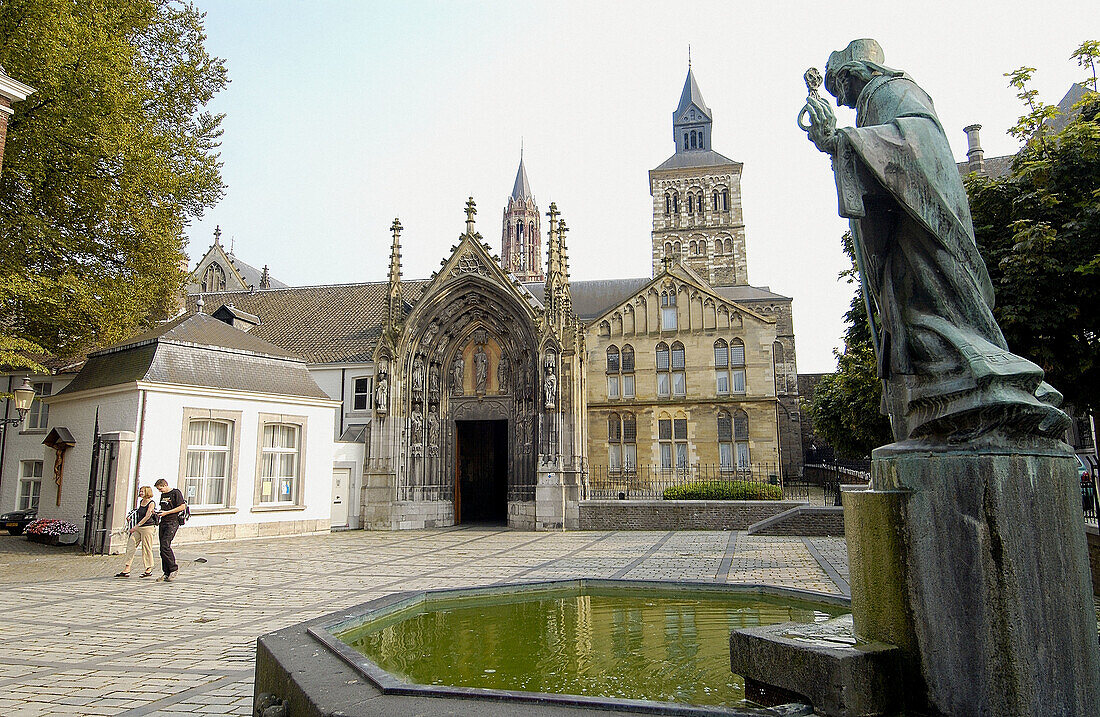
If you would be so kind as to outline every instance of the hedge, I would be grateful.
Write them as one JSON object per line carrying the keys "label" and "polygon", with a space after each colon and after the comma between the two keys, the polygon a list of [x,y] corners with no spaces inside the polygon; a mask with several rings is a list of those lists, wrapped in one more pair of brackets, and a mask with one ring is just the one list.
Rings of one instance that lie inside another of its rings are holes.
{"label": "hedge", "polygon": [[663,491],[663,499],[668,500],[782,500],[782,487],[775,485],[744,481],[707,481],[690,483],[669,487]]}

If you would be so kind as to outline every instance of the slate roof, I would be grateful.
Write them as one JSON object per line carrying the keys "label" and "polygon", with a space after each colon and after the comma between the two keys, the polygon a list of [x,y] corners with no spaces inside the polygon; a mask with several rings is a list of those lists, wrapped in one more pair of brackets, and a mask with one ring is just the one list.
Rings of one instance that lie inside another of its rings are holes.
{"label": "slate roof", "polygon": [[533,194],[526,172],[522,155],[521,156],[520,162],[511,196],[514,199],[520,200],[532,198]]}
{"label": "slate roof", "polygon": [[[239,259],[238,257],[231,253],[227,253],[227,255],[237,270],[245,281],[246,285],[250,285],[259,288],[261,283],[262,275],[262,270],[256,268]],[[269,288],[284,288],[288,285],[271,276],[269,272],[268,278]]]}
{"label": "slate roof", "polygon": [[685,83],[677,109],[674,115],[674,122],[686,110],[693,104],[705,113],[708,119],[712,117],[711,112],[703,100],[701,93],[691,68],[689,67]]}
{"label": "slate roof", "polygon": [[[583,281],[571,281],[570,290],[574,312],[584,322],[588,322],[602,315],[609,309],[622,303],[650,282],[652,277],[642,278],[606,279]],[[789,297],[774,293],[767,287],[739,286],[711,286],[714,292],[732,301],[739,302],[764,301],[790,301]],[[524,283],[525,288],[533,294],[541,304],[544,298],[545,283]]]}
{"label": "slate roof", "polygon": [[653,171],[728,165],[739,167],[743,164],[730,159],[712,150],[684,150],[673,155],[657,167]]}
{"label": "slate roof", "polygon": [[205,314],[187,314],[115,346],[90,353],[84,366],[73,380],[56,395],[72,394],[76,392],[141,381],[257,392],[275,395],[317,398],[328,398],[311,377],[305,364],[301,359],[281,348]]}
{"label": "slate roof", "polygon": [[[987,157],[983,159],[983,170],[981,174],[996,179],[1007,175],[1011,170],[1011,165],[1015,155],[1007,155],[1009,156],[991,157]],[[968,161],[956,163],[960,173],[964,177],[970,174]]]}
{"label": "slate roof", "polygon": [[[625,279],[607,279],[570,282],[570,291],[574,313],[583,321],[589,321],[601,315],[608,309],[620,303],[653,279],[650,278],[629,278]],[[544,299],[545,283],[524,283],[525,288],[532,293],[541,304]]]}
{"label": "slate roof", "polygon": [[[223,305],[233,304],[234,308],[258,316],[261,323],[249,331],[248,335],[263,339],[304,358],[310,364],[370,362],[384,325],[388,282],[365,283],[213,293],[187,296],[187,311],[195,311],[199,295],[204,300],[204,313],[212,313]],[[406,314],[428,281],[402,281]]]}

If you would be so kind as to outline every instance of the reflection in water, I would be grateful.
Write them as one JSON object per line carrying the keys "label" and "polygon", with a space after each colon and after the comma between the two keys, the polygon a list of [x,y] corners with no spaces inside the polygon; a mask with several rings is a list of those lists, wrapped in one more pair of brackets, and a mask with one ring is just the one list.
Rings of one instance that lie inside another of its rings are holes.
{"label": "reflection in water", "polygon": [[514,602],[469,600],[429,602],[419,609],[401,613],[400,619],[383,618],[337,636],[395,676],[411,683],[588,695],[707,705],[736,705],[744,702],[743,680],[729,671],[729,633],[732,629],[791,621],[818,623],[841,613],[835,607],[747,596],[719,596],[703,593],[677,592],[675,599],[622,591],[598,591],[592,594],[524,599],[523,594],[509,597]]}

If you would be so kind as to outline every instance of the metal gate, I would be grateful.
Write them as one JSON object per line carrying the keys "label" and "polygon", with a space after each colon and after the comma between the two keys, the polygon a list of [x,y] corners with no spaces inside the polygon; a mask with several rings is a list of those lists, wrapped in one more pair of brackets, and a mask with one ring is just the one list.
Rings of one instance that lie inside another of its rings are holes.
{"label": "metal gate", "polygon": [[83,545],[85,553],[100,554],[106,553],[108,527],[107,522],[109,504],[109,496],[113,488],[116,464],[115,442],[100,438],[97,414],[93,441],[87,509],[84,530]]}

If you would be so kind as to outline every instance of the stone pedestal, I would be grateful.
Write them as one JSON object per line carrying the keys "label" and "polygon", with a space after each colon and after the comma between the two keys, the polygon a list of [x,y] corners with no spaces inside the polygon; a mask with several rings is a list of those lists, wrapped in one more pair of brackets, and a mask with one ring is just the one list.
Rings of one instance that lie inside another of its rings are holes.
{"label": "stone pedestal", "polygon": [[535,531],[560,531],[565,529],[566,513],[566,487],[563,480],[563,468],[560,462],[552,461],[540,461],[537,468],[537,480],[535,492]]}
{"label": "stone pedestal", "polygon": [[1033,443],[1025,446],[997,444],[949,448],[910,443],[893,444],[874,451],[871,490],[844,494],[855,634],[863,640],[896,644],[906,654],[908,667],[904,687],[909,708],[940,715],[1077,716],[1096,715],[1100,701],[1100,656],[1075,461],[1062,443]]}

